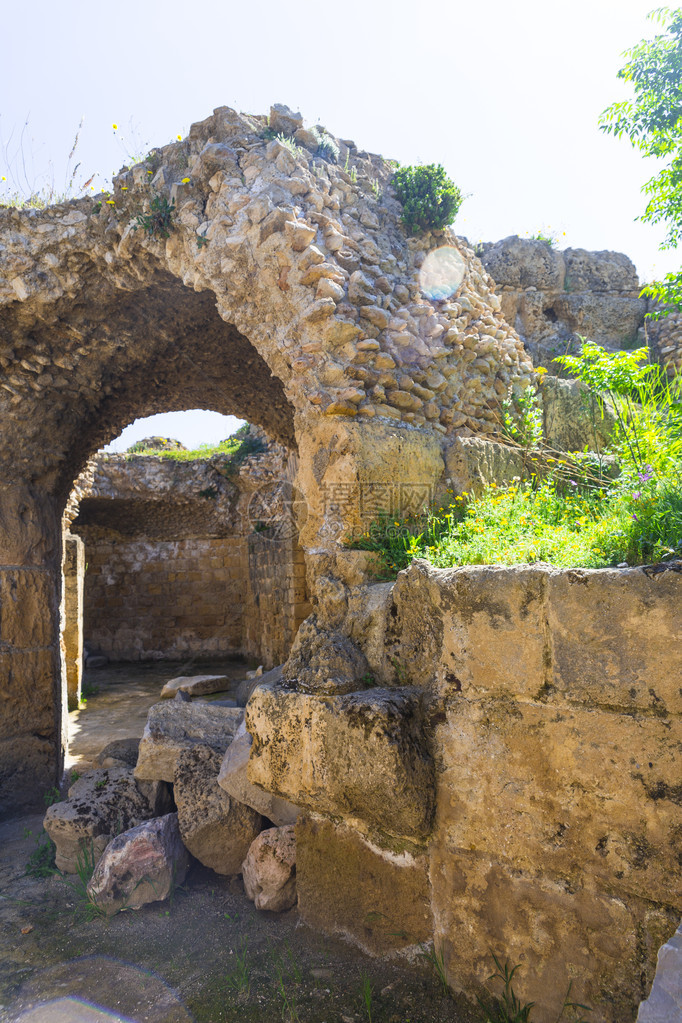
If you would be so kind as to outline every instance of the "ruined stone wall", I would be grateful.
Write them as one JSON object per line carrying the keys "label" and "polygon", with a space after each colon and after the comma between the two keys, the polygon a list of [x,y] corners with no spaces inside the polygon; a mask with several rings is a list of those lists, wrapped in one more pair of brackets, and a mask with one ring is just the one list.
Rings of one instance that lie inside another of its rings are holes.
{"label": "ruined stone wall", "polygon": [[247,569],[245,544],[241,537],[190,537],[177,540],[142,539],[86,541],[87,563],[85,590],[85,633],[87,644],[115,660],[184,659],[192,655],[209,658],[239,653],[242,648],[243,615]]}
{"label": "ruined stone wall", "polygon": [[[507,568],[488,566],[438,570],[416,561],[395,583],[348,588],[345,629],[365,655],[365,677],[380,685],[362,691],[360,675],[295,691],[290,684],[262,686],[247,705],[247,725],[254,737],[248,777],[304,808],[297,824],[299,905],[303,917],[324,930],[350,935],[369,950],[384,951],[432,939],[444,958],[450,984],[472,996],[491,973],[490,951],[522,967],[515,985],[523,1000],[535,1000],[538,1023],[555,1021],[570,982],[574,999],[592,1006],[602,1023],[631,1023],[653,980],[658,947],[675,932],[682,911],[682,818],[678,760],[682,737],[679,645],[680,565],[618,570],[558,570],[542,565]],[[347,899],[339,890],[339,877],[351,891]],[[390,898],[391,891],[405,893],[405,902]]]}
{"label": "ruined stone wall", "polygon": [[568,248],[560,251],[544,241],[511,236],[491,244],[485,243],[478,249],[483,265],[496,282],[502,310],[508,322],[514,325],[536,364],[557,373],[553,358],[577,347],[580,335],[609,349],[633,348],[648,343],[644,330],[645,316],[649,309],[648,300],[639,297],[641,286],[633,262],[623,253]]}
{"label": "ruined stone wall", "polygon": [[89,646],[115,660],[180,659],[192,656],[211,658],[244,653],[270,667],[285,661],[300,621],[307,613],[304,557],[289,519],[285,519],[288,463],[291,453],[252,427],[249,434],[251,454],[236,461],[227,456],[181,461],[152,456],[98,456],[78,484],[79,507],[72,509],[73,527],[85,540],[87,568],[85,590],[85,639]]}
{"label": "ruined stone wall", "polygon": [[78,537],[66,532],[64,539],[64,554],[62,566],[63,589],[62,596],[62,646],[68,698],[68,705],[70,710],[77,708],[80,701],[83,664],[83,624],[85,557],[83,541]]}

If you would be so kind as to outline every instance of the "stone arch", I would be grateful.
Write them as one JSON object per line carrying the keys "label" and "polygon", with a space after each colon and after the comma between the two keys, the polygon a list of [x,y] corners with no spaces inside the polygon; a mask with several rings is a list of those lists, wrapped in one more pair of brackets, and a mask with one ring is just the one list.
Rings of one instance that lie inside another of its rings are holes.
{"label": "stone arch", "polygon": [[[311,580],[322,580],[317,597],[333,628],[336,602],[326,598],[346,572],[338,541],[362,522],[364,499],[390,489],[390,509],[398,513],[416,484],[431,492],[443,470],[443,447],[460,434],[496,433],[496,407],[509,388],[528,384],[533,368],[516,333],[505,323],[492,281],[465,242],[448,230],[407,238],[390,184],[392,165],[341,140],[320,155],[318,138],[285,108],[273,108],[269,118],[244,116],[224,107],[191,128],[187,138],[165,147],[115,177],[113,195],[37,210],[0,210],[0,476],[0,567],[2,610],[0,649],[6,711],[0,736],[0,803],[22,802],[55,781],[64,729],[57,710],[60,520],[69,487],[90,452],[135,413],[154,411],[174,389],[179,407],[197,406],[199,392],[211,392],[211,406],[244,414],[299,450],[298,485],[307,509],[300,536]],[[295,137],[295,146],[272,137],[277,132]],[[444,261],[431,252],[446,248]]]}

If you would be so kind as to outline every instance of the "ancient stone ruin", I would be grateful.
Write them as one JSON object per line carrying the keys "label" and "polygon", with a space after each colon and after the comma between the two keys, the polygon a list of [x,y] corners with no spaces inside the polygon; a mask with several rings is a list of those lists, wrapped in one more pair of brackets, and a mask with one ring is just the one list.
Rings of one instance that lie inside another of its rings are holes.
{"label": "ancient stone ruin", "polygon": [[[113,657],[181,656],[195,642],[205,653],[238,649],[279,670],[255,685],[244,713],[210,713],[178,699],[154,709],[136,767],[112,766],[134,829],[162,820],[133,838],[166,860],[179,841],[218,869],[236,870],[276,799],[294,809],[298,905],[302,918],[379,954],[435,942],[452,986],[473,996],[488,974],[491,946],[524,966],[522,990],[536,1000],[539,1023],[555,1018],[568,985],[606,1021],[630,1020],[651,986],[658,948],[675,932],[682,911],[679,753],[679,572],[666,568],[560,572],[544,566],[432,570],[417,562],[394,583],[374,581],[371,556],[344,543],[382,512],[398,518],[489,475],[515,475],[514,453],[501,443],[500,402],[534,380],[532,355],[549,357],[561,323],[573,335],[600,316],[611,346],[635,343],[645,313],[626,257],[543,251],[499,243],[477,254],[449,229],[407,237],[386,161],[339,139],[331,151],[286,107],[255,118],[222,107],[179,140],[116,176],[112,196],[37,210],[0,209],[0,696],[0,798],[5,814],[34,804],[62,775],[68,698],[77,699],[80,646],[78,608],[89,598],[98,645]],[[156,412],[199,407],[236,415],[263,429],[274,450],[227,479],[218,466],[91,458],[131,420]],[[136,624],[114,624],[117,605],[103,595],[106,572],[116,599],[137,601]],[[260,839],[252,860],[291,852],[291,832]],[[656,344],[672,372],[680,351],[672,321]],[[155,587],[172,596],[174,639],[160,626]],[[223,788],[226,755],[239,767],[239,790]],[[239,815],[239,840],[207,826]],[[268,811],[252,807],[253,789],[269,798]],[[83,590],[83,541],[93,557]],[[286,521],[291,528],[273,540],[264,533]],[[196,571],[197,599],[182,603]],[[115,870],[116,848],[99,873]],[[52,810],[62,829],[70,811]]]}

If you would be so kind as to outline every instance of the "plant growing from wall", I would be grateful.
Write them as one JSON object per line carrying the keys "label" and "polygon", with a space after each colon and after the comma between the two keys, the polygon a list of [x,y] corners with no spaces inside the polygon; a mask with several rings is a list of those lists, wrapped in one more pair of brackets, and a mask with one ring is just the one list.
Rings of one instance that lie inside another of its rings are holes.
{"label": "plant growing from wall", "polygon": [[147,210],[138,214],[135,219],[134,230],[141,228],[149,236],[157,236],[164,239],[169,237],[174,226],[175,208],[175,199],[169,201],[165,195],[156,194],[151,198]]}
{"label": "plant growing from wall", "polygon": [[401,167],[394,172],[393,181],[397,196],[403,207],[402,219],[409,233],[413,234],[434,229],[442,229],[453,222],[464,198],[460,190],[446,174],[441,165],[426,165]]}

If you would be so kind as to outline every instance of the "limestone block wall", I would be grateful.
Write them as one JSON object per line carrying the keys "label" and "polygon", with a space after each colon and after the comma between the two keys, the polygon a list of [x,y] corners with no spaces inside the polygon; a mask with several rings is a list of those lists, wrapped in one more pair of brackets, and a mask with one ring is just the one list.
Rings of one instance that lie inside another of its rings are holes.
{"label": "limestone block wall", "polygon": [[288,656],[299,625],[311,610],[307,597],[304,556],[294,537],[274,538],[255,533],[247,537],[248,577],[249,585],[243,617],[243,652],[258,659],[268,668],[284,662]]}
{"label": "limestone block wall", "polygon": [[[417,561],[394,583],[349,588],[344,629],[362,650],[375,688],[362,689],[368,678],[359,674],[302,692],[287,686],[266,685],[250,700],[246,723],[253,736],[249,778],[304,808],[297,826],[300,913],[314,926],[347,936],[377,952],[432,939],[444,958],[450,984],[473,997],[491,973],[491,951],[521,968],[515,984],[522,999],[534,1001],[537,1023],[555,1021],[570,983],[572,997],[591,1006],[600,1023],[632,1023],[653,981],[657,949],[674,933],[682,913],[682,800],[679,777],[682,719],[680,654],[682,581],[680,564],[618,570],[557,570],[547,566],[479,566],[437,571]],[[339,893],[339,877],[352,891],[353,914]],[[385,898],[388,889],[413,893],[405,902]]]}
{"label": "limestone block wall", "polygon": [[240,537],[205,538],[194,537],[181,540],[101,540],[88,543],[85,594],[85,633],[87,642],[115,660],[183,659],[189,656],[216,657],[241,651],[245,589],[247,569],[245,543]]}

